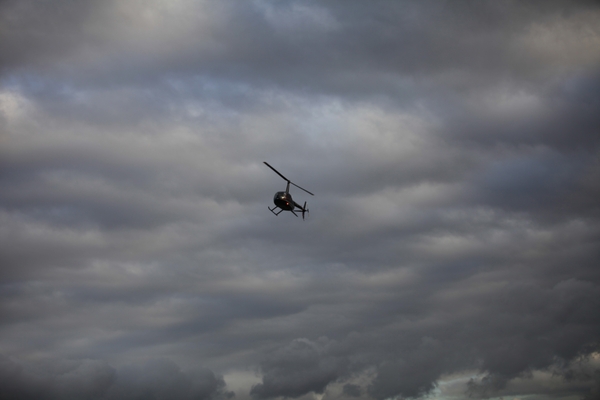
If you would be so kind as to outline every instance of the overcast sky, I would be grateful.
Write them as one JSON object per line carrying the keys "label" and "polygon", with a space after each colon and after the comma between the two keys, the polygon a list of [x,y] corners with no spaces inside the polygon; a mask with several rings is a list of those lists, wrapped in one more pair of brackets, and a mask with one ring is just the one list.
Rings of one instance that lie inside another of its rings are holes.
{"label": "overcast sky", "polygon": [[[138,0],[126,1],[8,0],[0,4],[0,398],[27,399],[376,400],[425,397],[442,400],[493,397],[567,400],[600,398],[600,6],[590,1],[396,1]],[[296,202],[308,201],[310,213],[305,221],[287,212],[275,217],[267,208],[286,183],[262,163],[266,161],[315,197],[291,187]]]}

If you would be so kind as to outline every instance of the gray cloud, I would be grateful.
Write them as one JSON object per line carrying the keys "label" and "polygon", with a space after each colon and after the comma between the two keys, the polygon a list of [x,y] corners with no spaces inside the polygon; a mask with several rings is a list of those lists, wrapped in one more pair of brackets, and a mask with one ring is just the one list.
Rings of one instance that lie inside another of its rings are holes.
{"label": "gray cloud", "polygon": [[294,398],[310,392],[323,393],[327,385],[338,378],[341,371],[348,362],[344,359],[328,353],[329,344],[326,339],[316,343],[297,339],[284,348],[278,349],[276,353],[263,362],[261,366],[264,374],[263,383],[253,386],[250,394],[260,398],[268,398],[281,396]]}
{"label": "gray cloud", "polygon": [[152,360],[141,366],[125,366],[117,370],[103,362],[92,360],[70,361],[49,361],[24,366],[4,357],[0,365],[0,371],[3,381],[3,397],[8,398],[65,399],[127,399],[147,397],[161,399],[176,397],[183,399],[224,399],[234,397],[234,393],[224,391],[225,382],[211,371],[206,369],[184,372],[173,362],[166,360]]}
{"label": "gray cloud", "polygon": [[[597,395],[600,282],[598,273],[600,113],[598,6],[593,2],[548,2],[536,7],[520,2],[425,2],[291,1],[257,2],[49,2],[7,1],[0,4],[0,351],[3,394],[25,398],[228,398],[249,399],[283,398],[322,399],[451,398],[514,396],[569,398]],[[286,213],[274,218],[265,207],[286,183],[262,164],[265,159],[316,197],[291,189],[297,202],[309,201],[310,217],[304,222]]]}

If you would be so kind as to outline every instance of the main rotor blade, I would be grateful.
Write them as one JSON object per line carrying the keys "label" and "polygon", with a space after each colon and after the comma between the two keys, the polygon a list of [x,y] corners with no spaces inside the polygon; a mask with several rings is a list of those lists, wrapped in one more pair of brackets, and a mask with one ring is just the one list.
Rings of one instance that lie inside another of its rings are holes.
{"label": "main rotor blade", "polygon": [[288,179],[280,173],[273,167],[265,161],[264,160],[264,164],[268,166],[270,168],[281,177],[288,182],[290,182],[289,179]]}
{"label": "main rotor blade", "polygon": [[292,182],[290,182],[291,184],[304,191],[314,196],[314,194],[307,190],[299,186]]}
{"label": "main rotor blade", "polygon": [[292,182],[284,176],[273,167],[265,161],[264,160],[264,164],[268,166],[270,168],[281,177],[289,183],[302,190],[314,196],[314,194],[307,190],[303,188]]}

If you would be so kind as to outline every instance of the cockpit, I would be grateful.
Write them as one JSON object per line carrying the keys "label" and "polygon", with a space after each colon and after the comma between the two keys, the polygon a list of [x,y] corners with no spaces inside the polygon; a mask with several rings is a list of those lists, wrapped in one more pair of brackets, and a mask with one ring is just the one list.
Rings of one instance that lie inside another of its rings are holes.
{"label": "cockpit", "polygon": [[288,200],[289,194],[288,194],[285,192],[277,192],[275,195],[274,200],[279,200],[284,201]]}
{"label": "cockpit", "polygon": [[294,207],[294,202],[292,198],[291,194],[290,194],[286,192],[277,192],[274,197],[274,201],[275,205],[281,208],[286,210],[293,209]]}

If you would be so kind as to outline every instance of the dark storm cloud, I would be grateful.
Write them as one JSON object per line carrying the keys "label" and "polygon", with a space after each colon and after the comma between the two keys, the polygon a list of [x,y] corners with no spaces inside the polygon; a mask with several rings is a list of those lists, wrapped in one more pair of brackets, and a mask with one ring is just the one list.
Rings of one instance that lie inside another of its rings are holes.
{"label": "dark storm cloud", "polygon": [[[382,399],[398,397],[593,396],[597,391],[600,294],[599,251],[600,111],[598,6],[592,2],[443,2],[336,1],[156,2],[3,2],[0,7],[0,342],[2,385],[7,395],[35,398],[231,398],[265,398]],[[296,201],[308,200],[311,216],[304,222],[286,213],[274,218],[265,207],[286,183],[261,163],[265,159],[316,197],[291,189]]]}
{"label": "dark storm cloud", "polygon": [[361,393],[361,389],[360,386],[353,384],[345,384],[343,388],[343,393],[348,396],[351,397],[360,397]]}
{"label": "dark storm cloud", "polygon": [[333,355],[328,354],[326,342],[324,347],[321,343],[314,343],[304,340],[295,340],[284,348],[280,349],[261,365],[265,376],[262,383],[253,387],[250,394],[259,398],[267,398],[283,396],[295,398],[310,392],[323,393],[327,385],[338,378],[347,361]]}
{"label": "dark storm cloud", "polygon": [[[482,383],[491,393],[504,387],[508,381],[532,371],[551,367],[559,360],[571,360],[585,350],[581,343],[594,343],[600,334],[597,312],[600,295],[598,285],[572,280],[561,283],[550,289],[543,289],[536,285],[508,285],[488,298],[489,304],[473,305],[473,298],[455,300],[441,299],[436,301],[426,310],[417,315],[432,315],[431,322],[400,323],[399,328],[391,328],[381,321],[370,321],[374,326],[368,329],[363,328],[361,338],[354,335],[337,344],[335,350],[318,351],[318,344],[297,341],[279,350],[261,365],[265,375],[263,383],[254,387],[251,394],[264,398],[281,396],[294,397],[313,391],[320,394],[328,384],[351,378],[353,370],[375,360],[379,362],[377,378],[368,386],[368,393],[376,399],[385,399],[401,393],[408,397],[417,397],[430,391],[444,371],[459,371],[475,364],[490,375]],[[466,315],[446,316],[451,309],[467,310]],[[396,317],[402,322],[405,312],[398,312]],[[380,305],[375,310],[386,309]]]}
{"label": "dark storm cloud", "polygon": [[142,398],[165,399],[228,399],[234,397],[234,393],[224,391],[225,382],[211,371],[206,369],[184,372],[173,362],[166,360],[152,360],[141,366],[126,366],[117,370],[103,362],[92,360],[76,361],[48,362],[24,366],[3,357],[0,361],[0,374],[4,383],[2,396],[6,398],[33,399],[127,399]]}

